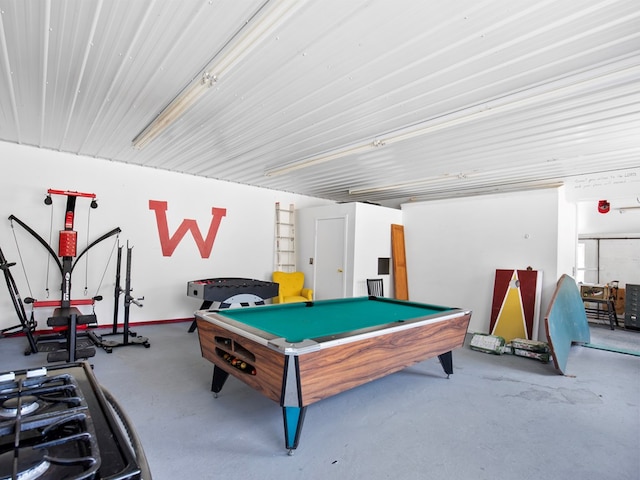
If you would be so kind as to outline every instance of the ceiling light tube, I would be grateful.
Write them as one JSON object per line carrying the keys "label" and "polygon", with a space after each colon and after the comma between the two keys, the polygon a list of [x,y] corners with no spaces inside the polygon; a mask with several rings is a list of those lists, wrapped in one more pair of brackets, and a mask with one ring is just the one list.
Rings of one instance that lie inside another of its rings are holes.
{"label": "ceiling light tube", "polygon": [[374,148],[382,146],[384,144],[378,141],[368,143],[359,145],[344,149],[335,150],[331,152],[318,155],[290,164],[278,167],[265,171],[265,176],[270,177],[278,176],[326,162],[344,157],[350,155],[366,152]]}
{"label": "ceiling light tube", "polygon": [[463,176],[459,175],[444,175],[423,179],[418,181],[393,184],[381,186],[356,189],[349,189],[348,194],[351,195],[357,195],[381,192],[386,191],[402,189],[414,187],[418,187],[432,183],[457,178],[466,178],[466,175]]}
{"label": "ceiling light tube", "polygon": [[477,121],[486,117],[529,106],[544,101],[549,101],[555,98],[569,95],[573,92],[586,88],[595,82],[600,82],[613,79],[631,77],[640,73],[640,66],[634,63],[638,60],[632,57],[621,66],[615,64],[592,70],[576,76],[535,87],[508,95],[485,103],[472,106],[418,123],[408,127],[378,135],[374,141],[356,146],[335,150],[330,153],[313,157],[271,169],[265,172],[265,176],[276,176],[344,157],[356,153],[362,152],[373,146],[389,145],[473,121]]}
{"label": "ceiling light tube", "polygon": [[584,78],[580,76],[570,83],[564,84],[557,82],[525,90],[508,96],[460,110],[395,132],[390,132],[388,137],[381,136],[383,143],[390,144],[407,140],[430,133],[487,117],[493,115],[525,107],[530,105],[560,97],[568,96],[571,92],[587,87],[596,81],[600,82],[607,79],[623,76],[633,76],[640,73],[640,65],[626,65],[620,68],[615,68],[611,71],[598,69],[594,75]]}
{"label": "ceiling light tube", "polygon": [[616,209],[618,210],[620,214],[625,213],[628,211],[631,211],[636,210],[640,211],[640,206],[632,206],[628,207],[622,207]]}
{"label": "ceiling light tube", "polygon": [[[360,195],[388,191],[398,190],[424,186],[436,182],[474,179],[478,180],[483,176],[496,174],[497,171],[472,170],[467,172],[453,173],[446,173],[408,182],[350,189],[348,191],[349,195]],[[610,158],[621,158],[628,157],[635,158],[640,150],[636,148],[625,149],[594,153],[587,153],[572,157],[562,157],[553,159],[554,162],[567,163],[583,162],[588,160],[591,164],[597,157]],[[543,166],[548,165],[549,161],[525,166],[518,165],[499,169],[499,171],[502,175],[518,173],[531,169],[537,169]],[[600,173],[600,171],[588,172],[591,174]],[[555,178],[558,176],[553,176],[550,178]]]}
{"label": "ceiling light tube", "polygon": [[209,64],[205,69],[209,77],[217,81],[249,54],[254,48],[262,43],[270,35],[292,16],[305,2],[301,0],[270,0],[259,10],[257,21],[249,21],[244,28],[240,30],[228,47]]}
{"label": "ceiling light tube", "polygon": [[233,38],[194,79],[191,83],[166,106],[132,141],[134,148],[142,149],[185,113],[206,91],[223,77],[287,20],[306,2],[300,0],[272,0],[265,3],[255,15],[235,34]]}
{"label": "ceiling light tube", "polygon": [[564,182],[536,183],[535,182],[529,183],[524,183],[502,184],[496,184],[484,187],[465,189],[461,189],[457,188],[449,190],[442,190],[436,191],[430,194],[419,195],[410,197],[410,202],[415,202],[431,200],[482,195],[502,193],[513,193],[546,189],[559,188],[563,186]]}
{"label": "ceiling light tube", "polygon": [[138,149],[142,149],[159,135],[172,124],[201,97],[208,87],[204,82],[198,82],[185,90],[160,112],[150,124],[133,139],[133,146]]}
{"label": "ceiling light tube", "polygon": [[[409,188],[426,186],[431,183],[435,183],[447,180],[463,180],[475,174],[460,174],[458,175],[444,175],[432,177],[413,182],[408,182],[374,187],[370,187],[358,189],[351,189],[348,191],[349,195],[362,195],[396,190],[400,190]],[[542,183],[534,181],[510,182],[499,184],[495,184],[490,188],[499,188],[507,185],[526,186],[536,188],[550,188],[562,185],[557,182],[548,183]],[[463,191],[465,187],[457,183],[452,188]]]}

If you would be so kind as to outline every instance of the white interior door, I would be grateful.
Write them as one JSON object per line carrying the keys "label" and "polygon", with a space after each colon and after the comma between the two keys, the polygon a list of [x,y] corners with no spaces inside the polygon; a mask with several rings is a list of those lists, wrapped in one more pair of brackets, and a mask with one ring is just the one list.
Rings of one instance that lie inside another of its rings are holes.
{"label": "white interior door", "polygon": [[335,218],[317,219],[316,226],[314,272],[314,299],[345,298],[346,256],[346,227],[347,217],[342,217]]}

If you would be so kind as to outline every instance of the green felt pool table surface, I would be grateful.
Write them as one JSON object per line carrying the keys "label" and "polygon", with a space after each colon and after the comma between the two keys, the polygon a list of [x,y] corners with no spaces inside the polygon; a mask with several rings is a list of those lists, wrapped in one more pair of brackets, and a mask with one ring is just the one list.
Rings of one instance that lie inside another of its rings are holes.
{"label": "green felt pool table surface", "polygon": [[309,302],[272,305],[265,307],[226,309],[219,313],[225,317],[282,338],[289,342],[299,342],[305,339],[328,337],[379,326],[409,321],[455,310],[450,307],[423,304],[396,300],[380,297],[357,297]]}

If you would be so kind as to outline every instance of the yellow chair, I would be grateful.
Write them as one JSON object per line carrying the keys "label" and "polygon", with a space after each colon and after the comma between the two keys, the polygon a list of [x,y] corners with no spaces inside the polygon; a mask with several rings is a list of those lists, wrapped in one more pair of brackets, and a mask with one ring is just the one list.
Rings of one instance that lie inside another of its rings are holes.
{"label": "yellow chair", "polygon": [[313,298],[313,289],[303,288],[304,282],[304,272],[290,272],[274,271],[272,277],[273,281],[279,284],[279,294],[277,297],[273,297],[272,301],[274,304],[279,303],[290,303],[311,301]]}

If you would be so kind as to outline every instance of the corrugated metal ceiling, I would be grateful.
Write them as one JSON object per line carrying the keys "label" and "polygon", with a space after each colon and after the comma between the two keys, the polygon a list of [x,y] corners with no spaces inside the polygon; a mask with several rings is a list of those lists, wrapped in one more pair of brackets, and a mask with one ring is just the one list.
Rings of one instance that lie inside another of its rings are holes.
{"label": "corrugated metal ceiling", "polygon": [[[640,4],[635,0],[472,1],[366,0],[313,0],[293,2],[294,13],[265,37],[164,131],[141,150],[133,147],[132,140],[192,81],[198,82],[205,67],[234,45],[236,37],[262,19],[266,10],[279,2],[223,0],[0,0],[0,140],[343,201],[368,201],[394,206],[411,198],[434,198],[496,188],[522,188],[561,181],[568,176],[640,166]],[[268,171],[311,159],[319,161],[278,175],[266,176]],[[330,159],[316,159],[320,154],[331,154]]]}

